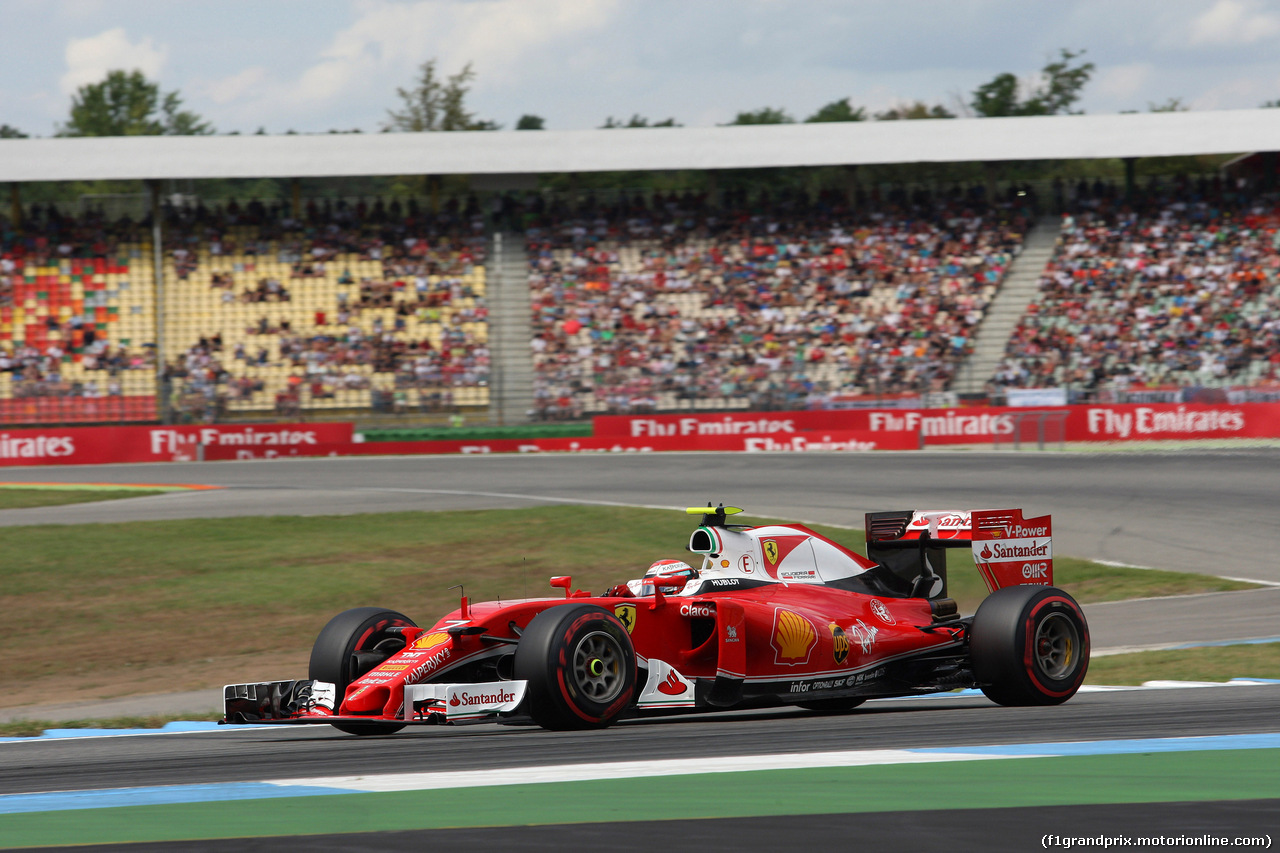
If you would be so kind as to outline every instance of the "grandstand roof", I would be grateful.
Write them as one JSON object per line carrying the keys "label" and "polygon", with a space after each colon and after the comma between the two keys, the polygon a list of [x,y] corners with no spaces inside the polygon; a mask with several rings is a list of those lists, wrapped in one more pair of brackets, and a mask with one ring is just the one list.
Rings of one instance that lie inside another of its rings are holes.
{"label": "grandstand roof", "polygon": [[541,173],[643,170],[713,169],[860,164],[1145,157],[1280,150],[1280,109],[1164,113],[677,128],[565,131],[338,134],[258,136],[60,138],[0,140],[0,182],[115,179],[278,177],[323,177],[356,175]]}

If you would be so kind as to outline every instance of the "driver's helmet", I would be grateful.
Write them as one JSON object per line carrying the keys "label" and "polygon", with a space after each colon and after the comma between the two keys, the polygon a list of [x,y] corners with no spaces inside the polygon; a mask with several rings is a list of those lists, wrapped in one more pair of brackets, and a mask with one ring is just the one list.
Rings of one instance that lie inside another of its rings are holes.
{"label": "driver's helmet", "polygon": [[[674,559],[664,559],[653,562],[641,580],[641,591],[637,594],[643,596],[653,595],[656,583],[661,578],[664,582],[662,586],[664,592],[679,592],[685,584],[698,577],[698,572],[685,562]],[[678,582],[682,579],[683,583]]]}

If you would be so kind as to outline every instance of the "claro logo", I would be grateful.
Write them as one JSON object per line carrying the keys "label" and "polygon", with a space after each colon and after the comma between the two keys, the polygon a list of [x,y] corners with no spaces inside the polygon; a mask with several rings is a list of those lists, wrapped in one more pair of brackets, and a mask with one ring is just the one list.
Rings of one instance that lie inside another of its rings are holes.
{"label": "claro logo", "polygon": [[68,457],[76,452],[74,440],[71,436],[50,436],[44,435],[33,437],[12,436],[6,433],[0,433],[0,459],[35,459]]}

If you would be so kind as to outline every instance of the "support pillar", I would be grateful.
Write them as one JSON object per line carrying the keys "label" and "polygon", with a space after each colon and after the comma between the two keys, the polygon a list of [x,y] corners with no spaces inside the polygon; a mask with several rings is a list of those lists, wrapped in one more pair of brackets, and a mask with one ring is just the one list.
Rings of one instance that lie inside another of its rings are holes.
{"label": "support pillar", "polygon": [[1132,157],[1128,157],[1123,160],[1124,164],[1125,184],[1124,196],[1126,201],[1130,201],[1134,198],[1136,189],[1136,158]]}
{"label": "support pillar", "polygon": [[15,181],[11,183],[11,215],[10,217],[13,228],[17,231],[21,230],[23,218],[23,209],[21,200],[20,183]]}
{"label": "support pillar", "polygon": [[157,416],[162,423],[170,423],[169,383],[166,376],[167,368],[165,349],[165,304],[162,223],[161,186],[160,180],[149,180],[147,183],[151,196],[152,235],[153,247],[155,318],[156,391],[157,401]]}

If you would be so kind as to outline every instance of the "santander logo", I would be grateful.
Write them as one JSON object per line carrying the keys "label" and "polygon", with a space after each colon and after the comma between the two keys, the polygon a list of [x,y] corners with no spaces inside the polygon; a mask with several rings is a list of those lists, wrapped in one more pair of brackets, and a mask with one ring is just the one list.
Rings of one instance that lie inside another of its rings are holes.
{"label": "santander logo", "polygon": [[661,693],[671,696],[676,696],[685,693],[687,689],[686,685],[678,678],[675,672],[671,672],[668,676],[656,689]]}
{"label": "santander logo", "polygon": [[469,706],[483,706],[508,704],[516,700],[516,693],[500,690],[495,693],[486,693],[472,694],[465,692],[458,692],[453,694],[449,701],[450,707]]}

